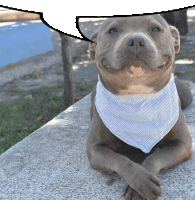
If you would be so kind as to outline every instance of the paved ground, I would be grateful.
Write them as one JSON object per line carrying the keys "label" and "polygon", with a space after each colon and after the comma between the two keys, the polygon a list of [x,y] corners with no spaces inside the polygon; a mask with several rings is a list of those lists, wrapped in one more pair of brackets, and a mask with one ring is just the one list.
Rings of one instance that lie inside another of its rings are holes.
{"label": "paved ground", "polygon": [[[119,196],[127,183],[115,173],[111,174],[105,174],[91,168],[88,161],[86,153],[86,144],[87,136],[90,126],[90,118],[89,114],[90,102],[90,95],[87,96],[60,114],[55,118],[37,130],[5,152],[0,155],[0,200],[33,200],[37,199],[42,200],[117,200],[124,200]],[[173,168],[162,170],[158,176],[162,182],[165,198],[159,198],[159,200],[194,200],[195,194],[195,117],[195,84],[191,84],[191,88],[193,93],[194,99],[191,105],[184,112],[190,132],[193,138],[193,155],[191,159],[178,165]],[[140,156],[140,153],[135,156]]]}
{"label": "paved ground", "polygon": [[[37,88],[43,86],[55,86],[59,81],[63,81],[63,71],[62,64],[61,47],[61,43],[60,38],[58,32],[51,30],[53,45],[54,50],[50,52],[27,59],[14,64],[10,67],[6,67],[0,68],[0,102],[2,101],[14,99],[18,97],[18,95],[9,93],[7,91],[11,86],[20,90],[29,90]],[[74,81],[88,81],[97,79],[97,73],[96,69],[95,62],[90,60],[87,53],[88,47],[88,42],[72,38],[72,45],[73,69],[73,77]],[[92,34],[100,25],[100,20],[96,21],[84,22],[81,23],[83,30],[88,36]]]}
{"label": "paved ground", "polygon": [[[63,75],[61,51],[61,44],[59,34],[55,31],[51,30],[53,44],[54,50],[43,55],[39,55],[35,57],[21,61],[11,66],[14,68],[3,67],[5,68],[0,68],[0,101],[8,100],[13,99],[18,97],[17,95],[6,92],[10,87],[14,87],[20,90],[29,90],[37,88],[43,86],[55,86],[59,80],[63,82]],[[186,37],[181,37],[181,52],[186,52],[186,51],[190,54],[188,59],[180,60],[176,62],[176,75],[179,75],[180,78],[189,82],[195,82],[195,66],[194,62],[195,58],[195,9],[188,10],[188,18],[189,32]],[[95,62],[89,59],[88,54],[88,42],[72,38],[72,44],[73,68],[73,77],[74,81],[89,81],[97,79],[97,74]],[[86,21],[86,19],[81,19],[80,28],[84,34],[88,37],[97,30],[100,25],[102,20],[93,19],[92,21]]]}

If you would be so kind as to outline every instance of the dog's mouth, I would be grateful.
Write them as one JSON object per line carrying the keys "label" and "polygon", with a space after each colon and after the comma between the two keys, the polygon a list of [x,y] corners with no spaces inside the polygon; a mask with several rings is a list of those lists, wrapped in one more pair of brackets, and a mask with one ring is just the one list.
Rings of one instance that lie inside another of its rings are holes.
{"label": "dog's mouth", "polygon": [[162,70],[166,67],[168,63],[167,62],[163,62],[162,65],[161,65],[157,67],[158,69]]}
{"label": "dog's mouth", "polygon": [[107,72],[112,73],[123,73],[127,70],[131,73],[129,74],[133,74],[134,73],[139,75],[137,76],[141,76],[145,74],[150,73],[157,70],[160,71],[164,70],[168,68],[172,65],[172,61],[171,56],[167,55],[162,55],[160,65],[156,63],[156,64],[153,65],[153,61],[151,64],[143,61],[141,60],[136,59],[132,61],[127,61],[125,65],[125,63],[123,63],[123,67],[121,66],[114,66],[116,67],[111,66],[107,59],[104,58],[106,57],[101,57],[101,59],[99,61],[100,66],[104,68]]}
{"label": "dog's mouth", "polygon": [[162,58],[163,56],[163,60],[161,64],[161,65],[158,66],[157,69],[162,70],[170,66],[171,60],[171,59],[169,55],[163,55]]}
{"label": "dog's mouth", "polygon": [[103,57],[100,57],[99,62],[98,63],[101,68],[105,70],[109,73],[116,73],[120,70],[118,69],[116,69],[112,67],[108,61],[108,60]]}
{"label": "dog's mouth", "polygon": [[142,68],[144,70],[149,70],[153,71],[158,70],[164,70],[166,69],[172,65],[172,61],[171,56],[167,55],[163,55],[162,58],[161,64],[160,65],[156,64],[156,67],[154,64],[154,67],[151,63],[151,65],[142,61],[136,60],[131,62],[126,65],[126,67],[135,68],[140,68],[140,69]]}

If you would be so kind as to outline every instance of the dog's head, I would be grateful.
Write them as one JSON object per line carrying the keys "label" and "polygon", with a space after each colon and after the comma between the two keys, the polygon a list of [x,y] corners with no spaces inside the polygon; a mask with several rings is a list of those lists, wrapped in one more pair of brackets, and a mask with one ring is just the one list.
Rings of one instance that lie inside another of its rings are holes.
{"label": "dog's head", "polygon": [[149,94],[161,90],[168,82],[173,71],[175,53],[179,52],[180,46],[180,39],[179,34],[176,28],[168,25],[166,21],[159,15],[148,15],[144,16],[138,16],[115,18],[109,18],[105,20],[98,31],[91,36],[91,40],[95,42],[89,44],[90,57],[96,61],[100,78],[106,88],[115,94],[127,95],[134,94]]}

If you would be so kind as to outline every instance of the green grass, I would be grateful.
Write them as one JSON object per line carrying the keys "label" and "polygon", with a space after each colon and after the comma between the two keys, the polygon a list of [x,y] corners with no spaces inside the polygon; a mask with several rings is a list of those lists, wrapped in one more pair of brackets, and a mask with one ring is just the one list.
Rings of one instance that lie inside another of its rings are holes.
{"label": "green grass", "polygon": [[[42,87],[38,89],[25,92],[20,91],[13,87],[8,90],[10,94],[11,93],[19,94],[22,96],[16,100],[10,101],[5,101],[0,103],[0,112],[1,116],[0,125],[0,154],[1,154],[15,144],[20,141],[31,133],[36,130],[59,114],[59,113],[63,111],[63,95],[55,95],[60,92],[63,93],[63,84],[59,83],[57,87]],[[93,81],[88,83],[79,83],[75,84],[75,88],[74,92],[75,102],[79,100],[91,92],[96,83],[97,82]],[[30,98],[24,98],[28,96]]]}
{"label": "green grass", "polygon": [[187,51],[179,53],[175,55],[175,60],[184,59],[185,58],[189,58],[190,53],[191,54],[195,54],[195,51],[191,51],[187,50]]}
{"label": "green grass", "polygon": [[183,70],[185,71],[181,71],[176,73],[178,77],[182,77],[188,75],[195,74],[195,71],[191,70]]}

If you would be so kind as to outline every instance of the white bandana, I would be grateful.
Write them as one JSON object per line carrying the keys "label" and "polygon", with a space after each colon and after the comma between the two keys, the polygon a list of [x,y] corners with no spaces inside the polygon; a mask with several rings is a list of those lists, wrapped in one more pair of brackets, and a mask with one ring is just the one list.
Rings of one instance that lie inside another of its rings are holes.
{"label": "white bandana", "polygon": [[126,143],[137,148],[141,149],[144,153],[149,153],[154,146],[170,131],[177,121],[179,116],[178,95],[173,75],[172,75],[170,80],[168,84],[160,91],[156,93],[151,94],[133,95],[116,95],[107,90],[103,85],[99,79],[96,90],[96,96],[95,103],[98,113],[106,127],[117,137]]}

